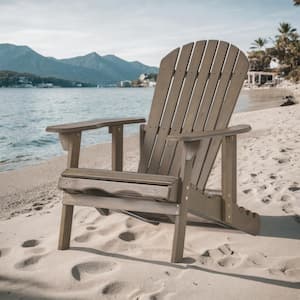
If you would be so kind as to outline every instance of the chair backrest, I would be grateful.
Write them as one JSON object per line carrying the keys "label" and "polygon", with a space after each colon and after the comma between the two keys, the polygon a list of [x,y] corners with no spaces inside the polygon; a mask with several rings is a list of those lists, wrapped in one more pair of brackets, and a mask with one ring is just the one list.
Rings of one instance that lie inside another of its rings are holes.
{"label": "chair backrest", "polygon": [[[164,174],[178,176],[180,171],[182,144],[175,141],[165,140],[169,134],[186,133],[226,128],[229,122],[236,103],[248,69],[248,61],[246,56],[235,46],[223,41],[209,40],[187,44],[172,51],[162,59],[148,122],[145,128],[144,142],[142,146],[142,150],[139,171],[145,173]],[[202,141],[194,163],[191,182],[200,189],[204,189],[221,143],[221,138],[215,138]]]}

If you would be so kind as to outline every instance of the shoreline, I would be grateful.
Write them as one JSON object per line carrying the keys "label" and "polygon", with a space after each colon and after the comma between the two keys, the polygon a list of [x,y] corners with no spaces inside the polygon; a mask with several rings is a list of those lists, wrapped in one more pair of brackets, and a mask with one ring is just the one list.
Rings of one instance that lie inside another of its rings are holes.
{"label": "shoreline", "polygon": [[[22,209],[22,205],[30,205],[31,199],[42,200],[50,200],[59,196],[60,191],[57,190],[57,182],[59,175],[66,167],[66,162],[67,156],[65,151],[64,155],[54,157],[36,164],[21,167],[17,169],[0,172],[0,219],[10,213],[14,213],[16,209],[20,213],[28,211]],[[248,134],[239,136],[239,141],[251,137],[255,139],[259,138],[272,128],[272,124],[264,124],[264,119],[262,116],[266,114],[270,116],[275,112],[280,115],[286,111],[295,110],[300,111],[300,105],[293,105],[295,106],[270,108],[234,113],[231,120],[230,125],[248,123],[252,126],[252,130]],[[104,142],[98,144],[82,147],[79,162],[80,167],[111,169],[111,142]],[[124,138],[124,170],[131,171],[136,171],[138,165],[139,149],[139,138],[138,134],[132,134]],[[48,196],[40,190],[48,190],[50,191]],[[26,194],[26,197],[21,197],[22,192]]]}

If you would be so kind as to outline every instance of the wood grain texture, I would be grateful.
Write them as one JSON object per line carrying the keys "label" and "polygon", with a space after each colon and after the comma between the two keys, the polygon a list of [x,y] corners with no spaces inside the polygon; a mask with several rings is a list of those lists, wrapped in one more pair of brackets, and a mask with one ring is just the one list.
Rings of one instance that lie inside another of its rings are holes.
{"label": "wood grain texture", "polygon": [[150,112],[148,122],[146,126],[145,131],[144,144],[142,148],[141,158],[138,170],[145,173],[148,167],[149,161],[156,138],[156,135],[159,127],[160,121],[164,108],[165,104],[170,88],[175,70],[175,67],[180,48],[175,49],[162,59],[160,64],[159,73],[157,79],[157,83],[154,94]]}
{"label": "wood grain texture", "polygon": [[104,127],[109,126],[118,126],[128,124],[138,123],[142,123],[145,122],[145,118],[140,117],[142,118],[130,118],[108,119],[99,119],[81,122],[72,123],[49,126],[45,130],[49,132],[68,133],[73,132],[78,132],[86,130],[90,130]]}
{"label": "wood grain texture", "polygon": [[61,250],[65,250],[69,248],[70,244],[71,233],[73,214],[73,205],[71,205],[63,204],[62,208],[61,217],[60,230],[59,234],[58,249]]}
{"label": "wood grain texture", "polygon": [[112,170],[115,171],[122,171],[123,169],[123,125],[120,125],[116,126],[111,126],[109,127],[109,131],[112,135]]}
{"label": "wood grain texture", "polygon": [[161,116],[160,128],[157,134],[157,140],[154,146],[152,156],[150,157],[149,166],[147,172],[152,173],[157,173],[159,168],[161,159],[163,152],[166,140],[166,138],[169,134],[174,114],[179,98],[180,94],[183,84],[190,58],[194,43],[191,43],[183,46],[178,60],[172,85],[165,107],[162,117]]}
{"label": "wood grain texture", "polygon": [[83,193],[107,196],[107,195],[139,199],[154,199],[164,201],[176,202],[177,185],[162,186],[158,185],[152,185],[140,183],[135,183],[119,182],[100,180],[81,178],[77,178],[61,177],[59,181],[58,187],[63,190],[70,193],[79,192]]}
{"label": "wood grain texture", "polygon": [[177,184],[178,180],[178,177],[162,175],[151,174],[130,172],[123,171],[123,172],[114,171],[97,169],[81,168],[71,168],[66,170],[60,175],[63,177],[78,178],[82,178],[100,180],[104,180],[118,182],[126,182],[139,183],[143,183],[151,185],[163,185],[161,186],[168,185]]}
{"label": "wood grain texture", "polygon": [[179,211],[179,205],[174,203],[167,203],[155,201],[145,200],[138,199],[138,200],[133,199],[105,197],[101,196],[102,197],[83,194],[68,194],[66,193],[62,203],[65,205],[74,205],[91,207],[100,208],[104,208],[130,211],[145,212],[149,212],[162,214],[173,215],[178,215]]}

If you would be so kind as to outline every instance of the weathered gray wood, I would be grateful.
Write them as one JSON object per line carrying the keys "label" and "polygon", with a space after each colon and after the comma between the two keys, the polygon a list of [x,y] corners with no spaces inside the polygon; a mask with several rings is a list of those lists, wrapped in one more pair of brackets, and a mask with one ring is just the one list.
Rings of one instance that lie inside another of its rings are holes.
{"label": "weathered gray wood", "polygon": [[[182,130],[183,133],[188,133],[192,132],[193,128],[202,99],[207,83],[209,79],[209,75],[211,67],[218,44],[218,41],[213,40],[207,41],[204,55],[202,59],[198,75],[188,109],[187,110],[185,119]],[[179,144],[175,152],[173,162],[170,168],[170,175],[175,175],[179,174],[180,168],[180,158],[182,154],[182,146]]]}
{"label": "weathered gray wood", "polygon": [[178,215],[179,211],[179,205],[175,203],[157,202],[159,201],[141,200],[112,197],[94,196],[86,194],[71,194],[65,193],[65,196],[63,200],[63,204],[68,205],[73,205],[93,207],[100,208],[108,208],[114,210],[118,209],[121,210],[143,212],[148,212],[164,214],[171,215]]}
{"label": "weathered gray wood", "polygon": [[67,166],[69,168],[76,168],[78,167],[80,151],[81,135],[80,131],[76,133],[72,133],[62,134],[59,135],[62,146],[65,151],[68,151]]}
{"label": "weathered gray wood", "polygon": [[141,157],[140,163],[138,168],[139,172],[146,172],[151,154],[155,141],[158,128],[165,104],[172,80],[178,55],[180,49],[178,48],[171,52],[165,57],[161,61],[159,72],[157,79],[157,84],[155,90],[150,112],[148,122],[145,129],[145,133],[144,144]]}
{"label": "weathered gray wood", "polygon": [[138,123],[142,123],[145,122],[145,118],[140,117],[142,118],[130,118],[108,119],[99,119],[81,122],[80,122],[50,126],[46,127],[46,131],[51,132],[65,133],[78,132],[86,130],[90,130],[109,126],[118,126],[128,124]]}
{"label": "weathered gray wood", "polygon": [[61,219],[59,236],[58,247],[59,250],[64,250],[69,248],[70,244],[71,231],[73,214],[73,205],[71,205],[63,204],[62,208]]}
{"label": "weathered gray wood", "polygon": [[210,74],[203,97],[197,117],[194,124],[193,131],[200,131],[204,130],[205,124],[210,110],[214,105],[214,101],[213,103],[215,93],[221,74],[221,72],[226,55],[229,44],[224,42],[220,42],[217,49],[212,67]]}
{"label": "weathered gray wood", "polygon": [[[143,154],[143,147],[145,139],[145,128],[146,124],[140,124],[139,133],[139,156],[141,161],[141,157]],[[139,163],[140,165],[140,162]]]}
{"label": "weathered gray wood", "polygon": [[123,167],[123,125],[120,125],[116,126],[111,126],[109,127],[109,131],[112,135],[112,170],[115,171],[122,171]]}
{"label": "weathered gray wood", "polygon": [[[67,167],[72,168],[77,168],[79,163],[80,148],[81,138],[81,132],[75,133],[60,133],[60,139],[64,150],[68,151]],[[58,246],[58,250],[64,250],[69,248],[71,233],[72,222],[73,214],[73,205],[63,205],[62,208],[60,228]]]}
{"label": "weathered gray wood", "polygon": [[58,184],[59,188],[68,191],[84,192],[93,191],[97,190],[97,194],[116,196],[128,197],[135,198],[154,199],[162,201],[166,201],[175,202],[176,200],[177,185],[165,186],[132,183],[108,181],[97,180],[82,178],[75,178],[61,177]]}
{"label": "weathered gray wood", "polygon": [[[224,99],[230,79],[231,78],[234,66],[239,51],[235,46],[230,46],[228,52],[226,59],[224,63],[223,68],[220,74],[220,78],[215,92],[213,104],[207,118],[204,128],[205,131],[214,130],[216,126],[220,112]],[[199,179],[201,182],[201,173],[207,174],[211,170],[212,163],[207,163],[206,160],[208,160],[207,155],[210,151],[211,140],[205,140],[202,144],[201,152],[197,158],[195,169],[194,173],[192,177],[192,183],[195,184]],[[215,154],[211,156],[213,160],[215,157]],[[211,151],[216,151],[215,149]],[[198,171],[201,170],[201,172]]]}
{"label": "weathered gray wood", "polygon": [[209,196],[205,194],[204,195],[202,191],[198,191],[195,187],[191,187],[189,196],[190,196],[189,202],[188,205],[188,211],[192,213],[193,214],[203,217],[207,217],[214,220],[223,221],[222,216],[223,218],[222,210],[223,212],[223,201],[221,196],[217,195],[211,195]]}
{"label": "weathered gray wood", "polygon": [[157,173],[159,167],[167,136],[168,136],[173,118],[173,117],[178,101],[182,87],[187,69],[194,43],[191,43],[183,46],[178,61],[171,90],[166,103],[166,106],[161,119],[160,129],[157,135],[157,140],[154,146],[152,155],[150,160],[149,167],[147,172],[152,173]]}
{"label": "weathered gray wood", "polygon": [[[239,52],[236,64],[230,81],[224,99],[215,128],[216,129],[222,129],[227,127],[234,109],[236,103],[246,75],[248,68],[248,61],[245,55],[241,52]],[[197,185],[200,190],[204,189],[217,154],[221,143],[222,138],[214,138],[211,142],[209,150],[207,153],[206,157]],[[198,155],[195,164],[196,164],[198,159],[200,159]],[[194,179],[192,174],[192,181],[194,184]]]}
{"label": "weathered gray wood", "polygon": [[189,134],[184,134],[186,133],[175,135],[169,135],[167,139],[174,140],[172,139],[177,140],[185,142],[194,142],[213,137],[220,136],[222,137],[235,135],[248,132],[252,129],[250,125],[240,124],[242,125],[237,125],[222,129],[197,132],[195,131]]}
{"label": "weathered gray wood", "polygon": [[207,46],[206,47],[204,56],[202,60],[198,75],[197,80],[192,97],[190,101],[190,105],[186,114],[186,117],[183,128],[183,132],[191,132],[193,128],[202,99],[209,76],[210,71],[218,44],[218,41],[212,40],[207,42]]}
{"label": "weathered gray wood", "polygon": [[222,147],[222,196],[224,200],[223,215],[223,220],[231,225],[232,221],[232,210],[234,205],[236,205],[237,199],[237,193],[236,188],[237,180],[236,175],[237,169],[236,163],[237,159],[236,152],[236,136],[228,136],[223,138]]}
{"label": "weathered gray wood", "polygon": [[[206,41],[198,41],[195,45],[186,76],[185,83],[182,90],[176,111],[173,118],[173,122],[171,127],[170,134],[180,133],[184,120],[189,103],[198,73],[198,69],[205,49]],[[169,174],[170,167],[173,162],[174,153],[177,146],[177,141],[171,141],[167,140],[165,148],[163,154],[161,165],[158,172],[161,174]]]}
{"label": "weathered gray wood", "polygon": [[187,213],[189,202],[190,178],[193,164],[194,156],[199,146],[198,142],[185,145],[182,159],[182,163],[181,174],[182,182],[181,189],[179,189],[178,198],[180,199],[179,214],[175,218],[175,228],[174,232],[172,252],[171,261],[173,263],[182,261],[183,257],[185,236],[187,217]]}
{"label": "weathered gray wood", "polygon": [[[188,212],[254,234],[259,231],[259,216],[237,205],[236,192],[236,135],[250,130],[249,126],[244,125],[227,128],[248,68],[247,58],[237,48],[223,41],[201,41],[184,45],[179,55],[179,49],[175,49],[162,60],[147,126],[140,125],[140,154],[139,173],[122,172],[123,156],[123,124],[144,122],[143,118],[110,119],[53,126],[47,127],[48,131],[59,132],[63,148],[68,151],[68,168],[62,175],[59,185],[64,190],[63,207],[59,243],[59,249],[68,249],[70,240],[73,209],[73,205],[92,206],[101,210],[108,209],[155,213],[175,216],[175,227],[171,261],[176,262],[182,260],[184,248],[185,231]],[[112,171],[78,168],[81,131],[103,127],[108,126],[112,135]],[[222,182],[222,195],[204,193],[205,186],[220,145],[223,137]]]}
{"label": "weathered gray wood", "polygon": [[142,173],[128,172],[124,171],[122,172],[106,170],[99,169],[79,168],[71,168],[65,170],[60,176],[64,177],[83,178],[90,179],[111,181],[118,182],[123,182],[142,183],[150,185],[170,185],[177,184],[179,178],[172,176]]}

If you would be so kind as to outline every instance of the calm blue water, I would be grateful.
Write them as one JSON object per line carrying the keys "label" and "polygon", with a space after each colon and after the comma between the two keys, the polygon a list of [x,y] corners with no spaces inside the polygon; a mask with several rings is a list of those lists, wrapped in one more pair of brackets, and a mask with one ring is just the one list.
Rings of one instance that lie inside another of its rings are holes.
{"label": "calm blue water", "polygon": [[[127,89],[111,88],[100,89],[92,88],[78,88],[29,89],[11,88],[7,89],[1,88],[0,93],[0,171],[15,169],[25,165],[30,165],[63,153],[58,139],[57,134],[45,132],[45,128],[49,125],[59,124],[67,122],[75,122],[98,118],[133,117],[148,117],[154,89],[150,88]],[[270,100],[270,94],[267,103],[261,95],[253,95],[248,91],[241,94],[236,111],[241,111],[255,109],[257,103],[266,102],[265,106],[277,106],[282,95],[277,94]],[[89,131],[83,134],[83,145],[93,144],[110,140],[110,136],[107,132],[107,128]],[[125,130],[126,135],[138,132],[138,125],[128,125]]]}

